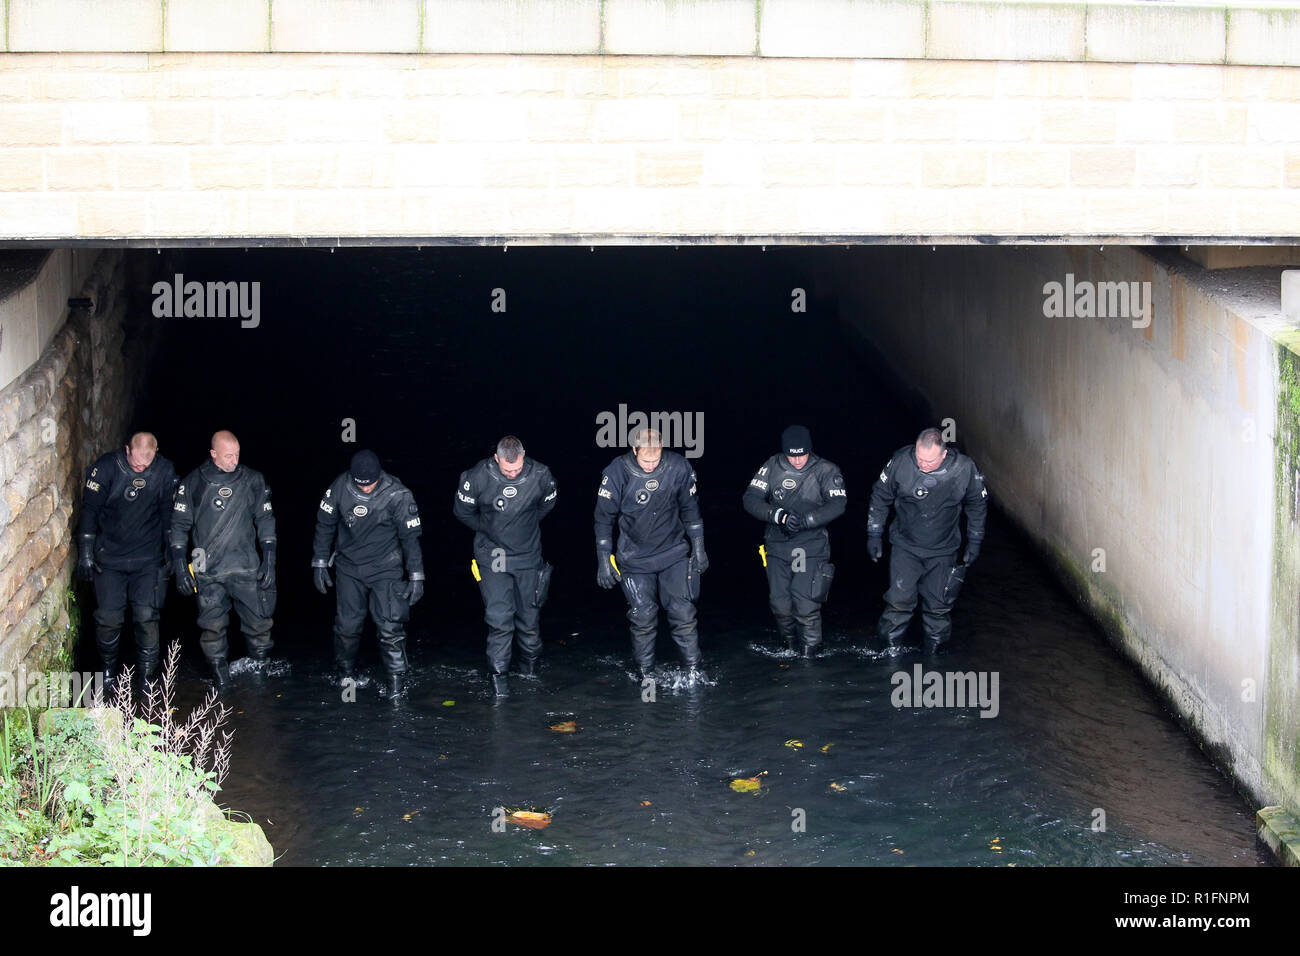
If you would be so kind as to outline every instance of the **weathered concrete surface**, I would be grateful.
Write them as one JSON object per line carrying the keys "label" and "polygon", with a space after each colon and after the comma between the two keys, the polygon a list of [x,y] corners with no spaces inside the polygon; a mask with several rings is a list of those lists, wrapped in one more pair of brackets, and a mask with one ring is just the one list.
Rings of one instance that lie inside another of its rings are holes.
{"label": "weathered concrete surface", "polygon": [[[1206,751],[1258,803],[1300,810],[1300,520],[1300,377],[1285,341],[1297,335],[1279,317],[1278,267],[1206,271],[1168,252],[1157,258],[1130,247],[947,249],[858,249],[832,259],[838,288],[854,290],[842,304],[843,314],[929,402],[935,419],[954,418],[958,437],[985,471],[991,496],[1052,558],[1066,583],[1186,721]],[[1047,283],[1150,282],[1153,304],[1149,325],[1141,316],[1045,317]]]}

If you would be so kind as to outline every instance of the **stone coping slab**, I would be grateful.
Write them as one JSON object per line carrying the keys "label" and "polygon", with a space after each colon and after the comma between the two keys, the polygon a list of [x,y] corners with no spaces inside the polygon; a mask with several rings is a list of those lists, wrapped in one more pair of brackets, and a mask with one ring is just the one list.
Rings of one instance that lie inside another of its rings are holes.
{"label": "stone coping slab", "polygon": [[222,0],[4,0],[1,52],[338,52],[706,56],[1136,62],[1300,66],[1300,3],[1238,0],[1221,3],[1181,2],[1033,0]]}

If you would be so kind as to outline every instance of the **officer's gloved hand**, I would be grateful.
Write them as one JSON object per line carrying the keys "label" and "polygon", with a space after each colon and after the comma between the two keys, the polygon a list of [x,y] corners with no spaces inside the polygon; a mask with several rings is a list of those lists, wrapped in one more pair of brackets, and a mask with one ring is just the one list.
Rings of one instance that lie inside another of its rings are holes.
{"label": "officer's gloved hand", "polygon": [[171,552],[172,556],[172,572],[177,590],[182,596],[189,597],[197,593],[196,583],[188,567],[188,563],[183,548],[172,548]]}
{"label": "officer's gloved hand", "polygon": [[422,573],[414,571],[411,575],[406,588],[406,599],[409,605],[413,606],[422,598],[424,591],[424,577]]}
{"label": "officer's gloved hand", "polygon": [[313,578],[315,587],[322,595],[326,595],[329,588],[333,586],[333,583],[326,566],[322,565],[313,565]]}
{"label": "officer's gloved hand", "polygon": [[692,539],[692,554],[696,562],[697,567],[700,573],[707,571],[709,566],[708,558],[704,546],[704,538],[701,536]]}
{"label": "officer's gloved hand", "polygon": [[964,564],[969,565],[975,561],[980,552],[982,542],[978,541],[968,541],[967,547],[962,559]]}
{"label": "officer's gloved hand", "polygon": [[867,550],[870,557],[873,562],[878,562],[883,555],[883,540],[882,536],[876,535],[870,535],[867,540]]}
{"label": "officer's gloved hand", "polygon": [[601,588],[610,589],[614,587],[620,578],[613,566],[611,559],[611,551],[597,551],[598,562],[597,571],[597,583]]}
{"label": "officer's gloved hand", "polygon": [[257,572],[258,585],[261,589],[268,590],[275,586],[275,543],[263,543],[261,562]]}
{"label": "officer's gloved hand", "polygon": [[793,512],[789,512],[785,519],[784,526],[787,532],[791,534],[796,534],[805,528],[805,520],[800,514]]}
{"label": "officer's gloved hand", "polygon": [[93,580],[96,568],[93,555],[95,535],[83,535],[77,568],[77,575],[80,580],[88,582]]}

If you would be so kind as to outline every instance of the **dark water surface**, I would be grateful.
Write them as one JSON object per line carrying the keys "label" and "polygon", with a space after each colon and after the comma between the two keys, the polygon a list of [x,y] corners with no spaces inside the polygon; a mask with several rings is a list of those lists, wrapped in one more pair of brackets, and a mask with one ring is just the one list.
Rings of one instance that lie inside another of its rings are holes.
{"label": "dark water surface", "polygon": [[[811,298],[808,315],[790,314],[791,288],[812,286],[795,257],[775,251],[719,249],[518,249],[195,252],[159,260],[159,278],[262,282],[260,327],[242,330],[234,319],[170,321],[138,414],[183,474],[201,461],[211,432],[226,426],[240,437],[244,463],[265,473],[274,491],[280,540],[275,662],[261,673],[235,664],[233,768],[220,799],[262,823],[283,864],[513,864],[1252,865],[1267,861],[1255,840],[1252,811],[1048,574],[1036,552],[996,513],[957,610],[953,649],[935,659],[916,649],[890,656],[873,637],[886,571],[866,560],[863,537],[869,488],[889,454],[930,422],[839,329],[834,298]],[[660,627],[661,679],[652,702],[632,678],[622,595],[595,587],[591,515],[600,470],[617,451],[595,446],[597,413],[627,408],[704,413],[704,455],[695,460],[710,559],[699,610],[707,683],[683,687],[666,625]],[[351,703],[329,681],[332,602],[310,588],[310,542],[317,499],[357,447],[373,447],[421,504],[429,588],[410,625],[411,693],[396,704],[380,699],[373,630],[368,624],[361,659],[367,678]],[[484,676],[482,605],[468,571],[471,533],[450,517],[455,478],[511,431],[557,475],[560,504],[542,527],[547,558],[558,567],[550,604],[543,613],[544,665],[540,680],[514,679],[511,698],[493,701]],[[762,528],[739,508],[748,479],[794,420],[811,426],[815,450],[843,467],[850,509],[831,529],[837,577],[826,612],[827,653],[812,663],[779,652],[757,551]],[[892,675],[923,669],[998,673],[998,716],[981,719],[979,709],[893,707]],[[203,693],[193,605],[170,594],[164,632],[185,642],[187,698]],[[495,807],[549,809],[549,829],[492,828]],[[342,443],[343,418],[356,420],[358,445]],[[758,793],[733,792],[731,780],[759,778]],[[507,313],[492,313],[493,289],[506,291]],[[572,735],[548,729],[570,719],[580,726]],[[236,629],[231,658],[244,652]]]}

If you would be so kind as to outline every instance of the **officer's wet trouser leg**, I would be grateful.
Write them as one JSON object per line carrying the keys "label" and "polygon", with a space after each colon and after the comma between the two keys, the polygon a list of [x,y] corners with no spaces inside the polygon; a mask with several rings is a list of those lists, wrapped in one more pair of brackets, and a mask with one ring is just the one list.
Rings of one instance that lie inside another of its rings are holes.
{"label": "officer's wet trouser leg", "polygon": [[814,594],[823,561],[818,559],[808,559],[803,570],[794,573],[790,588],[793,610],[794,621],[798,628],[802,653],[806,656],[811,656],[822,644],[821,603]]}
{"label": "officer's wet trouser leg", "polygon": [[644,675],[654,669],[659,607],[657,603],[658,591],[657,575],[653,573],[640,573],[622,572],[621,584],[629,606],[627,616],[630,626],[633,653],[637,667]]}
{"label": "officer's wet trouser leg", "polygon": [[405,623],[409,620],[410,610],[406,595],[407,583],[400,578],[376,580],[371,586],[369,598],[370,613],[375,621],[379,644],[381,661],[390,680],[390,687],[396,692],[400,691],[401,679],[409,668],[406,647]]}
{"label": "officer's wet trouser leg", "polygon": [[506,675],[511,661],[515,628],[517,600],[517,589],[514,576],[506,570],[495,570],[481,569],[480,591],[485,605],[485,621],[488,627],[487,644],[488,671],[492,675]]}
{"label": "officer's wet trouser leg", "polygon": [[798,639],[793,613],[793,601],[791,593],[792,574],[791,563],[777,556],[769,555],[767,559],[766,574],[769,587],[769,606],[774,616],[780,637],[791,651],[798,651]]}
{"label": "officer's wet trouser leg", "polygon": [[700,662],[700,655],[695,602],[688,579],[689,561],[685,558],[658,574],[658,587],[659,599],[666,611],[673,638],[678,647],[683,665],[689,669],[697,667]]}
{"label": "officer's wet trouser leg", "polygon": [[210,664],[228,659],[227,631],[231,601],[223,578],[219,579],[196,573],[198,616],[198,625],[200,629],[200,646],[205,657]]}
{"label": "officer's wet trouser leg", "polygon": [[884,596],[885,607],[878,624],[878,635],[891,645],[898,645],[905,635],[917,602],[918,583],[923,573],[923,560],[906,549],[895,544],[890,553],[890,585]]}
{"label": "officer's wet trouser leg", "polygon": [[101,569],[95,573],[93,581],[96,598],[95,623],[95,639],[106,681],[111,682],[118,674],[120,655],[120,635],[124,624],[128,597],[129,575],[123,572],[107,569]]}
{"label": "officer's wet trouser leg", "polygon": [[152,682],[158,674],[160,654],[160,610],[163,604],[170,579],[167,567],[162,565],[154,568],[146,568],[137,576],[133,576],[130,596],[132,617],[137,651],[138,667],[137,677],[142,684]]}
{"label": "officer's wet trouser leg", "polygon": [[336,575],[336,613],[333,636],[335,666],[345,675],[353,673],[358,655],[360,639],[366,616],[368,588],[361,580],[339,570]]}
{"label": "officer's wet trouser leg", "polygon": [[239,617],[247,652],[253,659],[262,660],[267,658],[273,646],[271,635],[277,592],[275,588],[265,589],[258,585],[256,572],[248,571],[229,575],[227,586],[236,611]]}
{"label": "officer's wet trouser leg", "polygon": [[965,566],[957,562],[957,552],[950,555],[932,559],[933,563],[927,562],[926,572],[920,581],[919,590],[923,625],[927,641],[937,645],[946,642],[952,633],[951,613],[965,576]]}
{"label": "officer's wet trouser leg", "polygon": [[514,605],[514,633],[519,646],[520,657],[519,668],[521,674],[534,675],[542,649],[540,634],[540,608],[536,606],[539,569],[513,571],[515,588]]}

